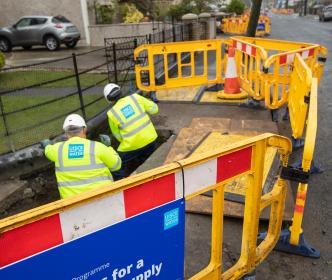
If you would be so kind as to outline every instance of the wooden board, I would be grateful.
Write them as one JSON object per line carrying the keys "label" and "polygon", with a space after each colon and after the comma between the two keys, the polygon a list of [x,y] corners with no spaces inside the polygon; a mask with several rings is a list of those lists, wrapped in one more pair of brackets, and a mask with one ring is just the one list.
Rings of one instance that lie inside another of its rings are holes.
{"label": "wooden board", "polygon": [[[186,212],[189,213],[208,215],[212,215],[212,198],[208,196],[203,195],[199,195],[187,201],[186,202]],[[244,210],[244,204],[234,202],[225,200],[224,203],[224,216],[228,217],[237,218],[243,218]],[[292,220],[294,205],[294,197],[291,189],[289,184],[287,184],[287,191],[285,205],[285,209],[283,219],[285,221],[290,221]],[[264,209],[260,217],[261,220],[269,220],[269,213],[268,209]]]}
{"label": "wooden board", "polygon": [[183,101],[190,102],[188,101],[193,101],[197,93],[200,88],[200,86],[195,86],[191,87],[185,87],[168,89],[158,90],[156,93],[157,99],[160,101],[179,101],[177,102]]}
{"label": "wooden board", "polygon": [[182,128],[179,133],[176,139],[165,160],[164,164],[170,163],[176,161],[183,159],[189,156],[192,152],[199,144],[213,129],[222,133],[226,133],[229,129],[231,121],[230,119],[215,118],[211,118],[210,122],[206,121],[200,122],[195,119],[194,118],[189,128]]}
{"label": "wooden board", "polygon": [[220,132],[222,134],[233,134],[249,136],[253,136],[268,132],[277,133],[278,131],[277,126],[273,123],[269,121],[251,120],[237,120],[226,118],[194,118],[188,128],[181,129],[175,141],[166,158],[164,163],[171,163],[171,162],[183,159],[192,153],[194,148],[211,132],[216,131]]}

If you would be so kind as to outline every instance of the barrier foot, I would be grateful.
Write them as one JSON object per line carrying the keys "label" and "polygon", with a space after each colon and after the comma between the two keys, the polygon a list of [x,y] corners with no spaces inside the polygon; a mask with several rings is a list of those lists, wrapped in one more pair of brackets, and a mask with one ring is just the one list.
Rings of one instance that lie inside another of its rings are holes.
{"label": "barrier foot", "polygon": [[245,275],[240,279],[242,280],[255,280],[256,278],[256,272],[254,271],[252,272],[251,272]]}
{"label": "barrier foot", "polygon": [[278,122],[278,109],[271,109],[271,117],[273,122]]}
{"label": "barrier foot", "polygon": [[[282,230],[278,241],[274,249],[275,250],[289,253],[304,256],[304,257],[319,258],[320,256],[320,252],[307,243],[302,232],[300,235],[298,245],[293,245],[289,243],[291,233],[289,229],[285,229],[283,230]],[[265,233],[260,233],[258,236],[258,240],[264,240],[267,234],[267,232],[263,232]]]}
{"label": "barrier foot", "polygon": [[[315,161],[312,161],[311,164],[310,170],[310,174],[320,174],[324,172],[324,169],[321,168],[315,164]],[[302,168],[302,159],[301,159],[292,164],[292,166],[299,169],[300,168]]]}
{"label": "barrier foot", "polygon": [[216,85],[208,86],[205,91],[213,92],[217,92],[223,90],[224,87],[223,84],[214,84]]}
{"label": "barrier foot", "polygon": [[289,111],[288,107],[287,107],[284,114],[282,118],[283,121],[289,121],[290,120]]}
{"label": "barrier foot", "polygon": [[260,101],[258,101],[252,98],[249,98],[247,102],[248,103],[243,103],[238,106],[243,107],[256,109],[260,109],[263,108],[260,103]]}
{"label": "barrier foot", "polygon": [[159,101],[156,95],[156,91],[152,91],[151,90],[150,95],[151,100],[155,102],[156,103],[160,102]]}
{"label": "barrier foot", "polygon": [[291,138],[292,144],[293,149],[299,149],[303,147],[304,147],[304,143],[305,143],[304,139],[302,138],[297,139],[292,136]]}

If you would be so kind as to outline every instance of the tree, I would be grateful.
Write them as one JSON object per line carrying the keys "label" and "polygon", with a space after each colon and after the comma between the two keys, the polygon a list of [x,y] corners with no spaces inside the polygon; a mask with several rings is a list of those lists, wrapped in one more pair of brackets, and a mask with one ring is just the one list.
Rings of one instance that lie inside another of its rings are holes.
{"label": "tree", "polygon": [[246,7],[245,3],[241,0],[232,0],[226,8],[226,11],[230,13],[235,13],[238,15],[244,14],[243,13]]}
{"label": "tree", "polygon": [[192,13],[194,12],[194,8],[191,4],[190,2],[184,1],[178,4],[174,4],[170,6],[168,11],[168,15],[178,20],[180,20],[183,15],[188,13]]}
{"label": "tree", "polygon": [[254,37],[255,37],[256,33],[256,31],[260,14],[262,0],[252,0],[252,4],[250,16],[249,22],[247,30],[247,36]]}
{"label": "tree", "polygon": [[166,3],[161,3],[157,2],[156,4],[153,4],[151,9],[150,12],[153,19],[154,20],[160,21],[164,21],[169,13],[169,11],[170,5],[164,4]]}

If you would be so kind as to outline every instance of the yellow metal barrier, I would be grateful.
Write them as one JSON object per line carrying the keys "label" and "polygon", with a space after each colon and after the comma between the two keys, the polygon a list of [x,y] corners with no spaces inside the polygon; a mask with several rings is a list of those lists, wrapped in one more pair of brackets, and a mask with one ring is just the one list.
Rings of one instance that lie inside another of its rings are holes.
{"label": "yellow metal barrier", "polygon": [[[243,15],[241,16],[225,18],[222,20],[222,24],[221,29],[223,33],[237,34],[241,35],[246,34],[249,22],[249,16],[247,15]],[[269,17],[265,15],[260,15],[258,22],[258,29],[256,32],[256,36],[264,36],[270,34],[271,26],[271,21]],[[260,29],[263,25],[265,29]]]}
{"label": "yellow metal barrier", "polygon": [[[302,168],[304,172],[310,172],[311,164],[313,159],[315,144],[317,129],[317,97],[318,79],[313,77],[310,95],[310,101],[306,132],[305,142],[302,160]],[[299,238],[302,231],[302,223],[305,204],[307,192],[308,184],[303,183],[299,183],[297,193],[295,206],[292,225],[290,228],[291,233],[290,240],[291,245],[299,245]]]}
{"label": "yellow metal barrier", "polygon": [[[140,46],[135,50],[134,55],[136,62],[136,80],[138,88],[147,91],[153,91],[161,89],[200,85],[215,84],[219,84],[224,82],[224,76],[226,69],[226,45],[229,44],[229,40],[211,40],[171,43],[156,44],[150,45],[144,45]],[[158,75],[164,72],[164,77],[162,81],[158,80]]]}
{"label": "yellow metal barrier", "polygon": [[[271,251],[278,240],[281,228],[286,190],[284,179],[279,178],[272,191],[262,196],[263,163],[267,147],[274,147],[278,149],[283,166],[287,165],[288,157],[291,151],[291,142],[286,138],[271,134],[263,134],[216,150],[182,160],[176,163],[169,164],[116,182],[110,185],[69,198],[45,205],[0,221],[0,234],[4,238],[14,230],[16,236],[24,235],[27,229],[17,230],[28,225],[30,230],[33,223],[41,224],[45,219],[56,217],[57,221],[66,222],[70,230],[63,242],[66,242],[99,229],[97,225],[91,219],[96,216],[86,215],[99,210],[93,206],[96,201],[103,201],[104,207],[109,207],[106,203],[111,204],[115,203],[119,207],[125,207],[119,200],[128,191],[132,189],[139,192],[146,186],[152,186],[158,191],[160,184],[160,180],[166,179],[168,188],[175,188],[176,197],[184,197],[188,200],[209,190],[213,190],[212,234],[211,257],[209,265],[191,278],[191,280],[206,279],[237,279],[254,269]],[[246,195],[243,226],[241,255],[237,263],[225,272],[222,271],[222,247],[223,223],[224,186],[230,181],[247,174],[249,178],[249,184]],[[257,247],[257,238],[260,213],[266,206],[271,206],[269,226],[266,238]],[[0,256],[0,264],[3,263],[3,257],[14,247],[10,246],[3,246],[4,250]],[[72,230],[66,220],[75,212]],[[39,250],[34,253],[49,249],[57,244],[42,248],[37,242]],[[246,158],[245,163],[239,166],[237,158]],[[114,224],[115,211],[110,217],[109,223]],[[98,226],[103,228],[107,225],[105,221]],[[20,258],[28,257],[28,254]]]}

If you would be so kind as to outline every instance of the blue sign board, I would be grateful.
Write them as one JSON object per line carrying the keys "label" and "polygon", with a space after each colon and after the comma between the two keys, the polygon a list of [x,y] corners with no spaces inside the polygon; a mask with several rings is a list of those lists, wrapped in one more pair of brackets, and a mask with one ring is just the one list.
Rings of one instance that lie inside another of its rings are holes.
{"label": "blue sign board", "polygon": [[257,27],[257,31],[264,31],[265,29],[265,23],[259,23]]}
{"label": "blue sign board", "polygon": [[185,209],[184,200],[180,199],[143,213],[111,226],[105,228],[33,256],[8,266],[0,270],[0,279],[55,280],[122,280],[126,279],[135,280],[159,279],[172,280],[183,279],[184,271],[184,247],[185,225]]}

